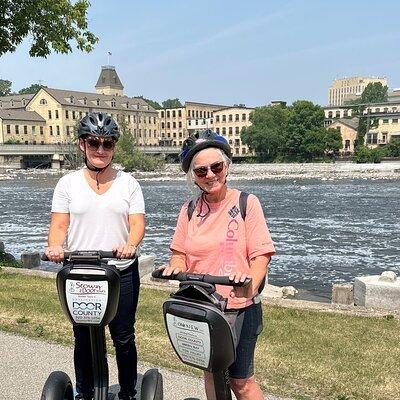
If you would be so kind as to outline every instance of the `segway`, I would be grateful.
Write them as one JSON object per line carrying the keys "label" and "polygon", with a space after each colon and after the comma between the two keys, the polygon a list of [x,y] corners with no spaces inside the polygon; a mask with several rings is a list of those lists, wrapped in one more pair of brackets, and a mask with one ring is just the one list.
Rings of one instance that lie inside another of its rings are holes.
{"label": "segway", "polygon": [[180,273],[170,276],[162,276],[162,269],[153,271],[152,276],[159,279],[172,279],[180,281],[179,290],[163,303],[164,322],[172,347],[182,362],[186,364],[213,373],[216,400],[231,400],[232,398],[229,381],[228,367],[234,362],[236,354],[235,335],[226,310],[227,300],[216,292],[215,285],[246,286],[252,281],[249,277],[242,283],[235,283],[228,278],[230,277],[205,275],[188,273]]}
{"label": "segway", "polygon": [[[118,271],[115,266],[108,265],[104,259],[114,258],[114,253],[109,251],[78,251],[65,253],[63,267],[57,274],[56,280],[59,299],[63,310],[73,325],[89,327],[90,334],[94,387],[94,400],[108,400],[109,381],[105,334],[105,327],[114,317],[117,311],[120,292],[120,279]],[[62,371],[54,371],[49,376],[45,383],[40,400],[74,400],[73,386],[70,377]],[[141,395],[141,400],[162,400],[162,375],[155,369],[150,369],[144,376],[145,389]],[[48,261],[47,257],[43,254],[42,259]]]}

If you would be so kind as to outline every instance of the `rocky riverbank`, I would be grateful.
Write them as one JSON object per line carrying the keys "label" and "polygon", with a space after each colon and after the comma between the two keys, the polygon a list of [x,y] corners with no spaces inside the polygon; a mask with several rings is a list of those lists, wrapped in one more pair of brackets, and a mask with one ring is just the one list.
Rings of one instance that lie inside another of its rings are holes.
{"label": "rocky riverbank", "polygon": [[[381,179],[396,180],[400,179],[400,161],[393,161],[377,164],[357,164],[348,162],[326,163],[288,164],[232,164],[230,171],[230,180],[257,180],[270,179],[277,180],[290,179],[294,180],[311,179],[331,180],[348,179]],[[154,172],[143,172],[139,171],[132,173],[136,178],[146,180],[184,180],[185,176],[181,170],[179,164],[167,164],[163,170]],[[42,175],[47,174],[61,175],[69,171],[47,170],[10,170],[0,170],[0,180],[17,179],[37,179]]]}

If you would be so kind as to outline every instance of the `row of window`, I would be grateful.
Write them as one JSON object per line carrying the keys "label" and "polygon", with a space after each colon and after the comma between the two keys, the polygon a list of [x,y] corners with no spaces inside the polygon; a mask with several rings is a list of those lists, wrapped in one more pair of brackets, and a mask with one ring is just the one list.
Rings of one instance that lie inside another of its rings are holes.
{"label": "row of window", "polygon": [[[222,122],[226,122],[227,120],[232,123],[233,119],[233,114],[229,114],[228,116],[224,114],[221,117]],[[247,117],[248,116],[244,113],[243,112],[241,121],[246,121]],[[235,117],[234,121],[238,121],[240,120],[240,116],[239,114],[235,114]],[[217,124],[219,121],[220,123],[220,116],[218,115],[215,116]]]}
{"label": "row of window", "polygon": [[163,109],[161,112],[161,118],[164,118],[166,115],[166,118],[170,118],[172,114],[172,118],[176,118],[176,116],[181,117],[182,117],[182,110],[167,110],[165,113]]}
{"label": "row of window", "polygon": [[[14,133],[17,134],[23,133],[24,134],[28,134],[28,125],[24,125],[22,126],[22,130],[20,133],[20,126],[18,125],[14,125]],[[31,132],[29,133],[35,134],[37,133],[36,126],[30,126],[31,130]],[[6,125],[6,132],[7,134],[11,134],[11,125]],[[39,126],[39,132],[42,136],[44,133],[44,128],[43,126]]]}
{"label": "row of window", "polygon": [[189,118],[209,118],[213,116],[213,112],[208,111],[196,110],[192,110],[188,109],[187,112]]}
{"label": "row of window", "polygon": [[[161,129],[165,129],[165,125],[167,129],[170,129],[171,128],[171,124],[170,122],[166,122],[166,124],[163,122],[161,122]],[[177,128],[177,126],[176,122],[172,122],[172,128]],[[178,123],[178,128],[182,128],[182,123],[180,120]]]}
{"label": "row of window", "polygon": [[[220,132],[220,128],[216,128],[216,133],[218,133],[222,132],[222,135],[226,135],[226,129],[224,126]],[[235,133],[236,135],[240,134],[240,129],[239,127],[235,127]],[[233,134],[233,129],[234,128],[230,127],[228,129],[228,134],[231,135]]]}
{"label": "row of window", "polygon": [[[136,104],[132,104],[131,105],[128,100],[126,103],[123,103],[126,108],[130,108],[130,104],[134,109],[139,109],[141,105],[134,103]],[[107,105],[109,103],[110,106],[114,108],[118,105],[115,99],[110,100],[104,101]],[[47,105],[47,100],[43,98],[39,101],[40,106],[41,105]],[[96,106],[100,106],[100,99],[98,98],[95,100],[91,100],[92,103],[98,105]],[[81,104],[86,105],[87,105],[87,99],[86,97],[80,100],[79,100]],[[69,99],[70,104],[75,104],[75,100],[73,96],[72,95]],[[148,110],[150,109],[148,105],[142,105],[142,108]]]}

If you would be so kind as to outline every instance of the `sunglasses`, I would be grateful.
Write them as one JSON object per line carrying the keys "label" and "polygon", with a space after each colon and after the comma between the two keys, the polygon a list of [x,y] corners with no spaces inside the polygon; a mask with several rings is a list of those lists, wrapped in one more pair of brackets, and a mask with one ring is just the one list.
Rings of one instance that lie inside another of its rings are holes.
{"label": "sunglasses", "polygon": [[224,167],[224,163],[225,162],[221,161],[220,162],[216,162],[212,164],[209,166],[204,166],[198,167],[193,169],[193,171],[197,177],[204,178],[207,174],[209,169],[215,174],[221,173]]}
{"label": "sunglasses", "polygon": [[115,145],[115,141],[111,139],[106,139],[102,140],[98,138],[94,137],[88,137],[86,140],[89,149],[92,150],[97,151],[101,145],[103,149],[107,151],[114,149]]}

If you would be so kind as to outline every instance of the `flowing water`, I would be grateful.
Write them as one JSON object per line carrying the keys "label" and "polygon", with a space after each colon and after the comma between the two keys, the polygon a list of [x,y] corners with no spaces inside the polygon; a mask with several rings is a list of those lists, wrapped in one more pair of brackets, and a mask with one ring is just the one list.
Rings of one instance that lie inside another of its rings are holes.
{"label": "flowing water", "polygon": [[[242,180],[231,181],[231,186],[253,193],[261,200],[270,230],[278,252],[270,266],[269,283],[277,285],[292,285],[300,290],[300,297],[326,300],[330,298],[332,283],[352,282],[355,276],[378,274],[385,270],[392,270],[399,274],[400,270],[399,254],[400,244],[400,180],[376,180],[356,179],[324,180],[318,179]],[[42,251],[45,245],[50,214],[52,192],[60,175],[48,172],[32,172],[28,173],[14,173],[4,180],[0,180],[0,240],[4,241],[7,251],[18,257],[23,251]],[[181,204],[190,195],[183,180],[140,180],[146,203],[147,230],[141,252],[156,254],[156,264],[160,265],[169,259],[168,248]]]}

